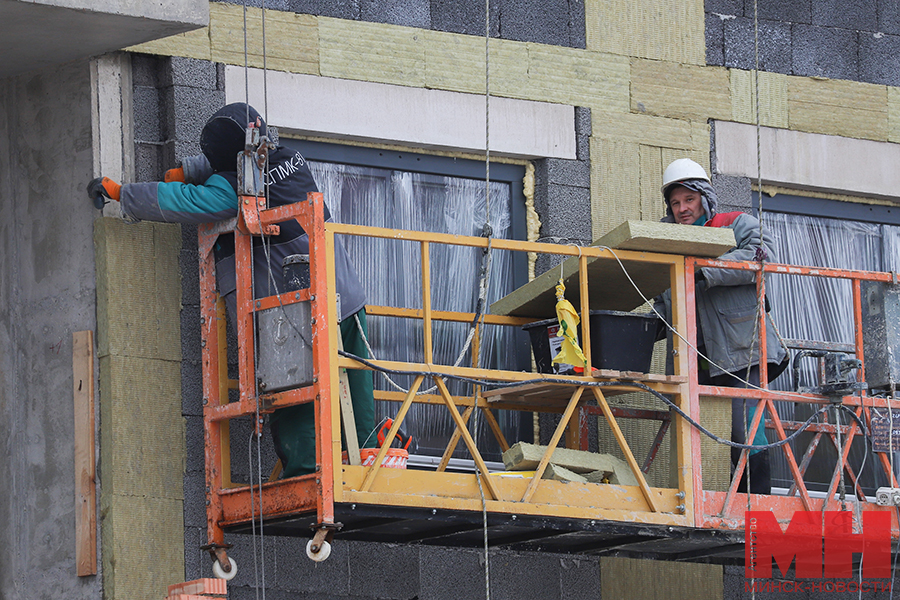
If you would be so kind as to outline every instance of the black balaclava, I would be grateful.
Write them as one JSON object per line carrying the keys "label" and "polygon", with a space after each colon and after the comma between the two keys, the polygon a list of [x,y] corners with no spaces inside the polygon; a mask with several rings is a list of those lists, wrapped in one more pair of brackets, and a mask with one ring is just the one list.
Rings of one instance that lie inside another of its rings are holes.
{"label": "black balaclava", "polygon": [[255,122],[258,117],[261,121],[260,134],[266,135],[266,125],[256,110],[245,103],[240,102],[227,105],[218,111],[208,120],[203,129],[200,138],[201,150],[208,160],[214,172],[228,172],[237,170],[237,156],[244,150],[245,142],[245,131],[248,123]]}

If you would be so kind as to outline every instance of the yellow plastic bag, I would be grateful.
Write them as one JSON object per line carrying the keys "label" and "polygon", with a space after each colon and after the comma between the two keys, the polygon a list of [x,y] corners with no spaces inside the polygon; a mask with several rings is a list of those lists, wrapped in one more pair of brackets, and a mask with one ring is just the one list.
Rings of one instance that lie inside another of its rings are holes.
{"label": "yellow plastic bag", "polygon": [[556,287],[556,295],[557,299],[556,312],[560,327],[557,335],[563,339],[560,351],[551,361],[555,364],[571,364],[577,372],[584,372],[587,362],[578,342],[577,328],[580,322],[578,314],[571,303],[564,297],[565,287],[561,279]]}

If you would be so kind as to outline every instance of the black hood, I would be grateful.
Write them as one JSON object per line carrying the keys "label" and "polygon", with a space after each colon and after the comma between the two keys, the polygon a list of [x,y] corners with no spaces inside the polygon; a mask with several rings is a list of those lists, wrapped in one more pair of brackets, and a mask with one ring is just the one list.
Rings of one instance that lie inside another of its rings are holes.
{"label": "black hood", "polygon": [[261,124],[260,135],[266,135],[266,125],[256,110],[245,103],[232,103],[219,110],[208,120],[203,129],[200,138],[201,150],[208,160],[214,172],[232,172],[237,170],[237,156],[244,150],[246,126],[260,117]]}

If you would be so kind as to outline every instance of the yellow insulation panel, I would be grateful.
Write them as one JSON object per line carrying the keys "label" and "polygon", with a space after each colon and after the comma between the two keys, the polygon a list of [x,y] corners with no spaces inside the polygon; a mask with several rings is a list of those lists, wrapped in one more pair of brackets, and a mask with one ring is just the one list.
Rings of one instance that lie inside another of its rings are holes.
{"label": "yellow insulation panel", "polygon": [[[485,93],[485,42],[483,38],[432,31],[423,31],[425,42],[425,85],[430,88],[481,94]],[[493,77],[510,66],[505,64],[500,56],[496,56],[496,49],[492,47],[490,60]]]}
{"label": "yellow insulation panel", "polygon": [[122,600],[166,598],[168,585],[183,581],[185,576],[184,549],[183,505],[181,501],[161,498],[140,498],[117,496],[114,502],[102,507],[103,523],[101,530],[104,600]]}
{"label": "yellow insulation panel", "polygon": [[631,111],[661,116],[694,119],[715,119],[730,120],[732,112],[731,94],[727,69],[717,67],[702,67],[655,60],[633,59],[631,63]]}
{"label": "yellow insulation panel", "polygon": [[585,0],[586,40],[587,49],[636,57],[699,65],[706,65],[705,25],[704,0]]}
{"label": "yellow insulation panel", "polygon": [[[759,108],[760,122],[762,126],[782,128],[788,128],[788,77],[782,74],[763,72],[759,72],[760,103]],[[756,124],[756,86],[753,72],[736,69],[730,69],[730,81],[733,121]]]}
{"label": "yellow insulation panel", "polygon": [[900,143],[900,88],[894,87],[887,87],[888,97],[888,141],[898,143]]}
{"label": "yellow insulation panel", "polygon": [[[210,27],[203,28],[126,48],[125,50],[132,52],[166,56],[175,56],[206,60],[211,60],[210,39]],[[212,12],[214,4],[211,4],[210,8]]]}
{"label": "yellow insulation panel", "polygon": [[630,67],[628,59],[611,54],[587,52],[577,49],[529,43],[528,87],[534,99],[580,106],[586,106],[612,112],[627,112],[629,105],[629,87]]}
{"label": "yellow insulation panel", "polygon": [[640,218],[641,195],[639,170],[640,166],[640,144],[620,140],[591,138],[591,155],[594,166],[591,177],[592,239],[598,239],[625,221]]}
{"label": "yellow insulation panel", "polygon": [[[308,74],[318,74],[318,30],[316,17],[281,11],[265,10],[265,63],[269,69]],[[244,10],[242,6],[222,3],[211,3],[210,8],[210,53],[213,61],[236,65],[245,65]],[[246,18],[247,63],[251,66],[261,68],[263,64],[263,14],[260,9],[248,8]]]}
{"label": "yellow insulation panel", "polygon": [[103,218],[95,222],[95,245],[97,253],[98,320],[107,324],[98,331],[98,356],[113,355],[181,361],[180,317],[181,283],[178,263],[181,246],[181,231],[178,225],[146,222],[130,225],[114,218]]}
{"label": "yellow insulation panel", "polygon": [[184,419],[181,413],[181,362],[152,359],[108,356],[101,359],[101,421],[104,425],[101,448],[104,490],[114,495],[183,499],[183,479],[185,464]]}
{"label": "yellow insulation panel", "polygon": [[181,345],[180,332],[181,288],[179,258],[181,247],[181,229],[178,225],[155,223],[126,224],[114,217],[95,220],[94,236],[97,286],[97,322],[100,351],[100,439],[102,542],[104,597],[112,600],[163,597],[167,585],[184,578],[183,479],[185,464],[184,420],[181,413]]}
{"label": "yellow insulation panel", "polygon": [[788,77],[788,95],[789,127],[794,130],[856,138],[886,141],[888,129],[888,99],[886,86],[846,81],[812,78]]}
{"label": "yellow insulation panel", "polygon": [[416,87],[424,87],[426,82],[425,31],[414,28],[320,17],[318,21],[319,25],[320,74],[324,76],[365,81],[388,83]]}
{"label": "yellow insulation panel", "polygon": [[662,162],[661,148],[651,146],[641,145],[639,150],[640,160],[640,220],[658,221],[665,216],[664,200],[660,190],[662,182],[662,174],[665,167]]}
{"label": "yellow insulation panel", "polygon": [[602,557],[600,562],[601,578],[601,598],[628,598],[632,600],[654,600],[658,598],[690,598],[694,600],[718,600],[724,597],[723,567],[719,565],[666,561],[643,560],[613,557]]}
{"label": "yellow insulation panel", "polygon": [[[592,113],[592,128],[594,137],[615,139],[634,143],[678,149],[690,151],[695,147],[694,133],[692,123],[686,120],[659,117],[630,113],[607,113],[595,109]],[[706,144],[707,153],[709,142],[707,137]]]}

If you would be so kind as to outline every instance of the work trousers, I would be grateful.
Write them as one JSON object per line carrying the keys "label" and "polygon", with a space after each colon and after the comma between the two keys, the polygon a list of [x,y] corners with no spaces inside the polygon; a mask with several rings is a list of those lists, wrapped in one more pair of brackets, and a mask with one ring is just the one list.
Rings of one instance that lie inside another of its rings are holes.
{"label": "work trousers", "polygon": [[[757,409],[757,399],[732,398],[732,424],[731,441],[744,444]],[[768,450],[750,450],[749,465],[752,493],[770,494],[771,489],[771,480]],[[746,379],[752,386],[758,386],[760,379],[758,365],[753,365],[748,373],[746,368],[735,374],[727,373],[710,378],[707,371],[700,371],[698,379],[701,384],[726,387],[747,388],[747,384],[737,378]],[[768,444],[764,423],[764,414],[752,441],[753,445],[760,446]],[[747,470],[745,469],[737,491],[746,491]],[[731,455],[733,466],[737,463],[741,451],[732,447]],[[744,408],[746,404],[746,429]]]}
{"label": "work trousers", "polygon": [[[276,410],[270,417],[270,426],[276,453],[282,462],[284,478],[308,474],[316,471],[315,437],[315,417],[314,402]],[[347,373],[355,420],[355,432],[360,448],[371,448],[376,446],[373,390],[374,386],[372,371],[348,369]],[[353,314],[341,322],[340,331],[345,352],[364,358],[369,357],[363,336],[368,336],[365,309],[354,314],[360,319],[361,333]],[[338,427],[340,423],[333,423],[333,427]]]}

